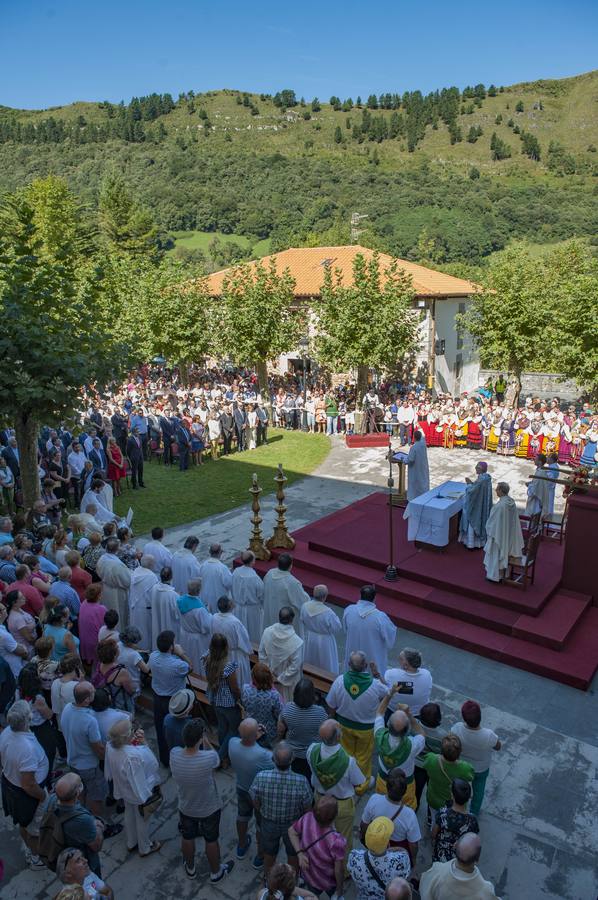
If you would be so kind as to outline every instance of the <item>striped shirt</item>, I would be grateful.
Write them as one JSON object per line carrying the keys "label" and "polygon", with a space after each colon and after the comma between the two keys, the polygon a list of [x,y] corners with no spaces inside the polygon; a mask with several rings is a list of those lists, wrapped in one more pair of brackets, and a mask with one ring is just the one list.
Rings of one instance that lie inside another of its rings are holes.
{"label": "striped shirt", "polygon": [[170,767],[173,778],[177,786],[179,811],[185,815],[196,818],[206,818],[222,807],[214,778],[213,772],[220,764],[220,758],[215,750],[198,750],[193,754],[186,753],[182,747],[174,747],[170,754]]}
{"label": "striped shirt", "polygon": [[292,702],[287,702],[281,712],[281,719],[286,725],[288,730],[285,739],[293,750],[295,756],[305,759],[307,747],[311,744],[319,740],[319,727],[327,719],[327,714],[323,707],[315,704],[305,709]]}

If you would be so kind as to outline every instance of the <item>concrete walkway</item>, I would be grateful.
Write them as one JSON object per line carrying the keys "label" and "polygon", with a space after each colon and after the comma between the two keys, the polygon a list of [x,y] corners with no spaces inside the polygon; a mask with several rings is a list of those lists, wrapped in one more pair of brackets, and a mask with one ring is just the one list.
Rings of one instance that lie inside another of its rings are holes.
{"label": "concrete walkway", "polygon": [[[390,657],[395,661],[402,646],[418,646],[435,680],[434,697],[441,703],[446,724],[458,720],[461,702],[473,696],[483,705],[484,724],[496,730],[503,743],[503,750],[495,755],[480,820],[483,849],[480,870],[495,883],[497,894],[507,900],[595,900],[598,894],[598,798],[598,751],[596,681],[586,694],[403,630]],[[160,852],[145,860],[127,854],[122,836],[107,842],[103,851],[104,873],[119,898],[195,898],[199,900],[255,898],[261,880],[248,861],[238,862],[231,876],[216,887],[209,885],[205,860],[198,845],[199,875],[195,882],[185,878],[180,859],[175,797],[171,779],[164,784],[166,803],[155,819],[155,837],[165,842]],[[289,528],[296,529],[384,486],[387,473],[383,450],[347,450],[341,438],[335,438],[330,456],[316,472],[289,488],[287,499]],[[510,482],[513,497],[523,506],[525,498],[525,482],[533,467],[524,461],[476,452],[429,450],[432,484],[470,474],[478,458],[486,458],[493,478]],[[169,530],[165,543],[177,548],[188,534],[196,533],[201,539],[200,557],[213,540],[223,544],[228,561],[247,545],[250,527],[250,506]],[[49,898],[59,889],[51,873],[24,871],[21,844],[12,825],[0,817],[0,848],[8,871],[1,892],[3,898]],[[216,777],[224,804],[221,828],[222,857],[230,858],[236,845],[234,780],[224,772]],[[429,835],[420,810],[423,839],[418,860],[418,872],[428,867],[431,854]],[[264,532],[267,537],[272,529],[274,499],[272,495],[263,501]],[[350,887],[344,896],[351,900],[355,894]]]}

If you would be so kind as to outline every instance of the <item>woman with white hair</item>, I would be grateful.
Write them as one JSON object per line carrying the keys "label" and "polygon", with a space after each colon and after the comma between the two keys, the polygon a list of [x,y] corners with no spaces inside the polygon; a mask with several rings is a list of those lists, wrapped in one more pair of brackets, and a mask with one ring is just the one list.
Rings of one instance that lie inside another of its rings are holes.
{"label": "woman with white hair", "polygon": [[113,781],[113,796],[118,800],[123,800],[125,807],[124,822],[127,848],[131,851],[137,848],[140,856],[144,857],[160,849],[161,842],[149,840],[149,821],[151,814],[159,807],[161,796],[159,789],[160,781],[158,760],[145,742],[143,730],[135,730],[131,721],[124,719],[113,724],[108,731],[108,740],[105,757],[105,778]]}
{"label": "woman with white hair", "polygon": [[0,735],[0,761],[2,770],[1,785],[2,804],[5,815],[11,817],[15,825],[19,826],[21,836],[26,847],[25,852],[28,864],[33,868],[43,868],[44,864],[31,848],[35,846],[35,840],[39,833],[39,824],[47,796],[45,785],[49,771],[49,763],[45,752],[30,728],[32,716],[30,705],[25,700],[16,700],[7,713],[7,726]]}

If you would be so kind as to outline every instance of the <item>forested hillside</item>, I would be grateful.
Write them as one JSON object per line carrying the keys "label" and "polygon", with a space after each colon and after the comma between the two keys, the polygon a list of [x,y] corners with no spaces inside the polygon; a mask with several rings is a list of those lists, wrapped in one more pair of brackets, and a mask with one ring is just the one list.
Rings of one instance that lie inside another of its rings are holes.
{"label": "forested hillside", "polygon": [[425,96],[418,91],[349,98],[297,98],[292,90],[283,90],[273,96],[246,94],[231,90],[178,96],[153,94],[124,104],[84,103],[41,111],[21,111],[0,107],[0,189],[15,189],[35,176],[62,174],[90,206],[97,205],[101,184],[109,173],[121,173],[162,230],[234,233],[245,237],[245,252],[267,237],[273,250],[299,243],[347,241],[350,212],[367,214],[360,241],[404,257],[427,258],[438,263],[461,261],[477,263],[515,238],[541,243],[598,234],[598,71],[562,81],[541,81],[508,87],[476,85],[460,91],[452,86]]}

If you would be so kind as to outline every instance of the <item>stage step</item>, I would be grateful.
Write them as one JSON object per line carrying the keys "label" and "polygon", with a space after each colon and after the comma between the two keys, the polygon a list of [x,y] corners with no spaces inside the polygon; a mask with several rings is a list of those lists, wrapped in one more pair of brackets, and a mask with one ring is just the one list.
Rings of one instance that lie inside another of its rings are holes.
{"label": "stage step", "polygon": [[514,636],[558,650],[562,648],[592,602],[592,598],[588,595],[581,594],[560,588],[550,599],[539,617],[524,615],[520,616],[515,623],[512,632]]}
{"label": "stage step", "polygon": [[370,434],[360,434],[346,435],[346,446],[351,449],[356,448],[370,447],[377,448],[384,447],[388,448],[389,444],[389,435],[384,433],[372,433]]}

